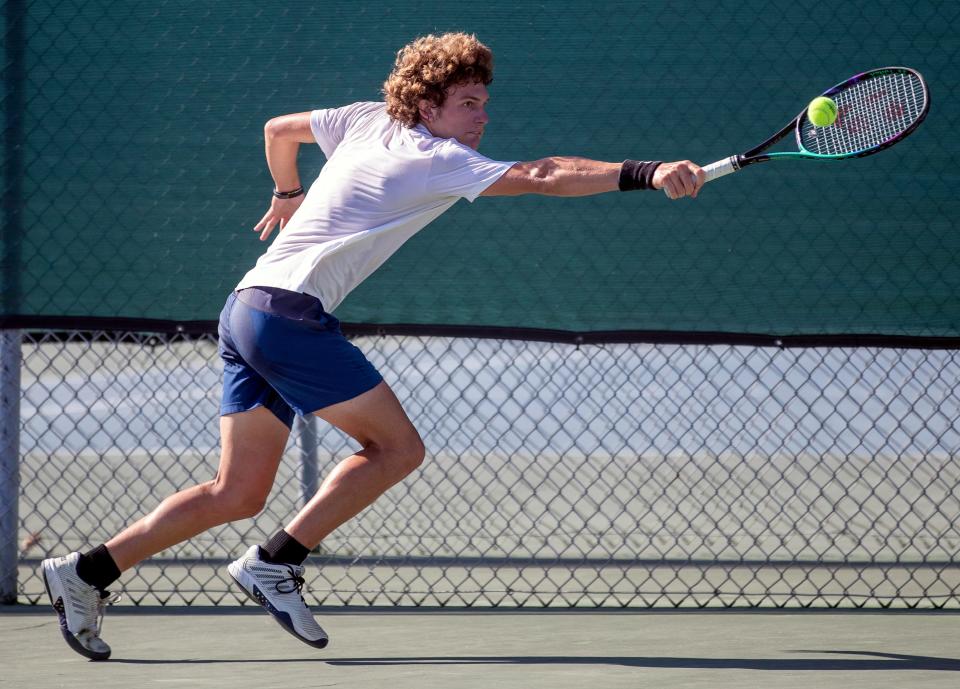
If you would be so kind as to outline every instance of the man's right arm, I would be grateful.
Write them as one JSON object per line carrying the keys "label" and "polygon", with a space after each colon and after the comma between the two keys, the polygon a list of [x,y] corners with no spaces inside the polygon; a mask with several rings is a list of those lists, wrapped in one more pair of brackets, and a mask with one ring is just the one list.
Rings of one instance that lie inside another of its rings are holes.
{"label": "man's right arm", "polygon": [[[495,182],[482,192],[482,196],[506,196],[529,194],[561,196],[584,196],[619,190],[619,181],[622,164],[606,162],[574,157],[552,157],[534,161],[516,163]],[[689,161],[661,163],[653,175],[653,189],[666,188],[671,199],[687,195],[695,197],[706,178],[700,167]]]}

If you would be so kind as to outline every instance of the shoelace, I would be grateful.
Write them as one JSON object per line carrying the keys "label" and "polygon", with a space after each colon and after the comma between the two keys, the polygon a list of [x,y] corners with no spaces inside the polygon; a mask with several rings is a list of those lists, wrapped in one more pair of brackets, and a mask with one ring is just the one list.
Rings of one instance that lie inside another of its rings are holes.
{"label": "shoelace", "polygon": [[122,593],[112,593],[108,591],[103,591],[97,602],[97,620],[95,632],[96,636],[99,637],[101,632],[104,615],[106,606],[111,605],[122,599]]}
{"label": "shoelace", "polygon": [[305,583],[305,579],[297,574],[292,566],[286,565],[290,576],[277,581],[275,585],[276,591],[283,594],[297,593],[303,602],[302,590]]}

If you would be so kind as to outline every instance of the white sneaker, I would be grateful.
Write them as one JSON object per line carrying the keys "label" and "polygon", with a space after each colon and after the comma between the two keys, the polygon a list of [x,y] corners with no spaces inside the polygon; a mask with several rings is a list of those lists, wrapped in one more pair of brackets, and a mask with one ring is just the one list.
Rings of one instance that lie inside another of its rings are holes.
{"label": "white sneaker", "polygon": [[256,545],[249,548],[242,557],[228,565],[228,572],[244,592],[255,602],[264,607],[285,630],[302,641],[317,648],[324,648],[328,643],[328,637],[325,631],[318,625],[302,597],[304,567],[287,564],[278,564],[262,561],[259,556],[259,549]]}
{"label": "white sneaker", "polygon": [[93,660],[105,660],[110,657],[111,649],[100,637],[100,633],[105,606],[120,600],[120,595],[103,592],[85,582],[78,576],[76,569],[80,554],[75,552],[63,557],[42,560],[42,570],[45,586],[52,605],[58,614],[61,632],[68,645],[76,652]]}

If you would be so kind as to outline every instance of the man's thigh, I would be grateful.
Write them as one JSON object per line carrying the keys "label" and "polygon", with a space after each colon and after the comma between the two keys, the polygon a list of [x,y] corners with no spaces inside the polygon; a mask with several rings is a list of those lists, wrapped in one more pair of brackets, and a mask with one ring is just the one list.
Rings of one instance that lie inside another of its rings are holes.
{"label": "man's thigh", "polygon": [[364,445],[372,442],[381,446],[415,444],[420,442],[419,435],[392,390],[386,382],[381,382],[372,389],[346,401],[329,406],[314,412],[315,415],[345,432]]}
{"label": "man's thigh", "polygon": [[250,410],[226,415],[220,417],[221,441],[221,458],[218,470],[218,481],[226,485],[246,484],[252,486],[271,486],[283,454],[290,431],[286,424],[267,408],[260,406]]}

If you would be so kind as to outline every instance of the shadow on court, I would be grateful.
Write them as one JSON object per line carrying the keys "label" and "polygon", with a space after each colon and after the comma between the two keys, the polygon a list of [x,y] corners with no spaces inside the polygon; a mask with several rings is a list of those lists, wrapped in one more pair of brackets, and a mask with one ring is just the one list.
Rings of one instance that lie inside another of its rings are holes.
{"label": "shadow on court", "polygon": [[854,671],[877,670],[932,670],[960,672],[960,659],[858,651],[787,651],[791,653],[828,653],[872,656],[872,659],[795,659],[632,657],[534,656],[500,657],[439,657],[330,659],[326,662],[332,665],[451,665],[455,664],[476,665],[496,664],[597,665],[609,665],[642,668],[770,670],[777,671]]}
{"label": "shadow on court", "polygon": [[892,671],[915,670],[960,672],[960,659],[861,651],[810,650],[806,651],[785,651],[789,653],[804,653],[870,656],[870,659],[822,658],[810,659],[700,658],[668,657],[559,656],[464,656],[345,658],[332,659],[316,658],[224,659],[149,659],[115,658],[109,662],[123,664],[164,665],[323,663],[336,666],[446,665],[604,665],[639,668],[706,669],[729,669],[783,671]]}

